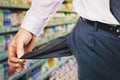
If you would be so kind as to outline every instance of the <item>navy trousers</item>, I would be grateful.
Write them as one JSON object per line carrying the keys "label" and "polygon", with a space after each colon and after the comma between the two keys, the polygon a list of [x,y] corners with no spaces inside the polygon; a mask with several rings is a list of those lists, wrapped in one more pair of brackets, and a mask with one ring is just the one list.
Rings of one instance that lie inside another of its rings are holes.
{"label": "navy trousers", "polygon": [[74,55],[77,61],[78,67],[78,72],[79,80],[120,80],[120,38],[117,36],[113,34],[97,28],[96,23],[94,26],[89,24],[85,21],[80,18],[79,19],[77,23],[72,31],[69,35],[67,39],[67,43],[69,47]]}

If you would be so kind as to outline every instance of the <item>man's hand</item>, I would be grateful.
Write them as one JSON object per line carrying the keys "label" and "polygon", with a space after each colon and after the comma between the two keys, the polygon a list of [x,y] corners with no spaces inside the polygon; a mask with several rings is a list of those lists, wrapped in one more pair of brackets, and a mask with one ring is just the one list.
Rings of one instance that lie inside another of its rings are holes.
{"label": "man's hand", "polygon": [[14,70],[18,72],[20,72],[20,68],[22,67],[22,70],[26,70],[25,61],[26,60],[20,59],[19,59],[21,56],[28,52],[32,51],[33,48],[36,42],[36,38],[33,34],[28,31],[21,28],[20,29],[12,40],[10,44],[9,43],[8,52],[8,64],[10,68],[10,70]]}

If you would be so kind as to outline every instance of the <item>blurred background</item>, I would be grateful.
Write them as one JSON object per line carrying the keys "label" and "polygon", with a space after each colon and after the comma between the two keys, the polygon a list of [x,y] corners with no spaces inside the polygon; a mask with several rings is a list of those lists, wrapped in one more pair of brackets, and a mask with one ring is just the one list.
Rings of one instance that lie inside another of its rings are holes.
{"label": "blurred background", "polygon": [[[31,4],[31,0],[0,0],[0,80],[77,80],[77,68],[76,61],[74,57],[75,56],[65,57],[53,58],[49,59],[45,59],[27,60],[26,66],[27,64],[27,70],[19,73],[13,72],[9,72],[9,68],[7,64],[8,52],[7,53],[8,45],[9,43],[18,30],[19,27],[25,15],[27,10],[30,8]],[[41,34],[38,39],[35,47],[34,50],[39,48],[45,45],[45,43],[60,36],[64,35],[70,32],[74,26],[78,18],[78,16],[76,12],[74,12],[72,5],[72,0],[65,0],[54,15],[49,21],[47,25],[41,33]]]}

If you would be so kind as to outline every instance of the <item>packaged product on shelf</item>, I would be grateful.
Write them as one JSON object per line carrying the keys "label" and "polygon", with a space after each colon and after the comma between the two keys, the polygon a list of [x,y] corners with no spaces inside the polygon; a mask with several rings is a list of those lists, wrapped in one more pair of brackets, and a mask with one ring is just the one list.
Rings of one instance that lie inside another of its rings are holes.
{"label": "packaged product on shelf", "polygon": [[32,72],[31,80],[38,80],[38,78],[41,74],[41,72],[40,68],[35,68]]}
{"label": "packaged product on shelf", "polygon": [[49,60],[48,58],[47,64],[48,62],[48,67],[51,68],[55,67],[56,66],[61,62],[61,58],[50,58]]}
{"label": "packaged product on shelf", "polygon": [[55,65],[55,61],[54,58],[50,58],[52,59],[48,59],[48,64],[51,68],[52,67]]}
{"label": "packaged product on shelf", "polygon": [[26,5],[24,5],[24,1],[27,1],[25,0],[17,0],[17,2],[18,6],[16,7],[22,7]]}
{"label": "packaged product on shelf", "polygon": [[26,12],[24,11],[19,11],[15,12],[12,12],[11,15],[12,19],[11,17],[11,25],[14,26],[20,26],[21,23],[24,17]]}
{"label": "packaged product on shelf", "polygon": [[27,69],[30,69],[26,71],[28,72],[27,73],[20,77],[18,77],[20,78],[16,80],[38,80],[39,75],[40,77],[41,71],[41,66],[37,66],[31,69],[30,68],[34,66],[32,65],[38,64],[36,63],[40,60],[27,60],[26,63]]}
{"label": "packaged product on shelf", "polygon": [[46,79],[54,69],[56,69],[60,64],[66,60],[68,59],[65,57],[62,58],[55,58],[47,59],[47,62],[41,67],[41,71],[40,80],[41,80],[43,79],[41,78],[45,78],[43,80],[46,80]]}
{"label": "packaged product on shelf", "polygon": [[[60,67],[55,69],[50,75],[49,80],[77,80],[78,76],[77,75],[77,65],[74,59],[70,59],[67,63],[62,64]],[[73,75],[74,75],[74,76],[73,77]]]}
{"label": "packaged product on shelf", "polygon": [[0,52],[4,51],[5,49],[5,37],[4,36],[0,36]]}
{"label": "packaged product on shelf", "polygon": [[2,7],[3,0],[0,0],[0,4]]}
{"label": "packaged product on shelf", "polygon": [[10,0],[0,0],[0,5],[3,6],[9,6]]}
{"label": "packaged product on shelf", "polygon": [[8,74],[9,68],[8,70],[9,67],[6,61],[4,64],[3,62],[4,70],[4,80],[7,80],[8,78]]}
{"label": "packaged product on shelf", "polygon": [[66,11],[72,11],[73,9],[72,4],[70,3],[64,3],[66,4],[62,4],[60,8],[59,9],[59,10]]}
{"label": "packaged product on shelf", "polygon": [[5,10],[3,11],[4,13],[4,26],[10,26],[11,24],[11,11],[9,10]]}
{"label": "packaged product on shelf", "polygon": [[42,64],[41,71],[40,79],[43,78],[44,78],[48,75],[52,68],[54,68],[56,66],[54,58],[50,59],[48,59],[46,63],[43,65]]}
{"label": "packaged product on shelf", "polygon": [[3,17],[4,19],[3,11],[4,10],[0,10],[0,29],[3,25],[3,19],[4,21]]}
{"label": "packaged product on shelf", "polygon": [[28,8],[29,8],[31,4],[31,0],[0,0],[0,5],[2,6],[15,7]]}
{"label": "packaged product on shelf", "polygon": [[18,0],[18,4],[19,2],[18,7],[29,8],[31,4],[31,0]]}
{"label": "packaged product on shelf", "polygon": [[75,23],[67,25],[67,31],[68,33],[71,32],[71,31],[74,27]]}
{"label": "packaged product on shelf", "polygon": [[32,0],[24,0],[25,7],[29,8],[31,6],[32,2]]}
{"label": "packaged product on shelf", "polygon": [[12,12],[9,10],[0,10],[0,27],[5,26],[20,26],[21,23],[26,13],[25,11],[16,11]]}
{"label": "packaged product on shelf", "polygon": [[51,35],[50,40],[57,38],[56,37],[57,35],[57,37],[59,36],[55,33],[57,33],[56,30],[57,26],[50,26],[51,32],[51,33],[50,37]]}
{"label": "packaged product on shelf", "polygon": [[0,80],[4,80],[4,69],[3,64],[0,64]]}
{"label": "packaged product on shelf", "polygon": [[17,0],[10,0],[10,7],[16,7],[17,5]]}
{"label": "packaged product on shelf", "polygon": [[6,35],[5,38],[5,51],[8,50],[8,45],[13,37],[13,35]]}
{"label": "packaged product on shelf", "polygon": [[63,36],[61,35],[65,34],[65,28],[64,30],[63,25],[58,25],[60,26],[56,27],[56,32],[57,36]]}
{"label": "packaged product on shelf", "polygon": [[43,65],[42,64],[41,71],[42,72],[40,76],[42,78],[44,78],[50,69],[47,62]]}
{"label": "packaged product on shelf", "polygon": [[60,24],[65,23],[65,19],[66,15],[63,13],[59,13],[55,14],[53,18],[54,18],[54,24]]}
{"label": "packaged product on shelf", "polygon": [[18,13],[18,24],[16,25],[20,26],[20,25],[23,20],[26,13],[26,11],[21,11],[19,12]]}
{"label": "packaged product on shelf", "polygon": [[52,39],[54,32],[54,30],[50,27],[51,28],[46,28],[44,31],[45,36],[44,34],[45,41],[46,39],[47,41]]}
{"label": "packaged product on shelf", "polygon": [[11,22],[12,26],[16,26],[17,25],[19,21],[18,20],[18,16],[17,18],[18,14],[14,13],[12,13],[11,15],[12,19],[11,17]]}
{"label": "packaged product on shelf", "polygon": [[27,68],[29,68],[29,66],[33,66],[31,65],[35,64],[36,61],[38,61],[38,60],[27,60],[26,63]]}
{"label": "packaged product on shelf", "polygon": [[73,10],[72,4],[70,3],[66,3],[64,6],[64,10],[71,11]]}

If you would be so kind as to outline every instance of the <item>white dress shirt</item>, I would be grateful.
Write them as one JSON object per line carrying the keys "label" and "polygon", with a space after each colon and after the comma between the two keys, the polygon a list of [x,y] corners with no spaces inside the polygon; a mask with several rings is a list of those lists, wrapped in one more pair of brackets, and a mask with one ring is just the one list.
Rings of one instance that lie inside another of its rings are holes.
{"label": "white dress shirt", "polygon": [[[62,5],[63,0],[32,0],[32,4],[31,8],[27,11],[27,13],[21,25],[21,27],[31,32],[38,37],[40,34],[40,33],[46,25],[46,24],[48,20],[52,15],[54,13],[55,13],[58,8],[61,3]],[[119,23],[115,18],[110,11],[110,9],[109,0],[73,0],[73,6],[75,10],[78,14],[80,16],[88,19],[93,21],[97,21],[109,24],[112,24],[119,25]]]}

